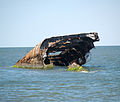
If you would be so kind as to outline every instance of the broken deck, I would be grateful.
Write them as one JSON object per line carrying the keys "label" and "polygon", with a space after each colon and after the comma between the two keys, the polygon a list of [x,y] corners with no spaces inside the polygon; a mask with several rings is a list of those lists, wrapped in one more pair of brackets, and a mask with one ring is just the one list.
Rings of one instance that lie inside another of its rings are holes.
{"label": "broken deck", "polygon": [[86,60],[88,56],[88,54],[93,47],[94,49],[94,43],[95,41],[99,41],[98,33],[94,32],[90,32],[92,33],[85,33],[75,34],[60,36],[53,37],[45,39],[44,41],[33,48],[28,54],[18,61],[15,65],[17,67],[22,67],[41,68],[52,67],[53,65],[62,66],[68,66],[73,64],[74,63],[75,63],[81,66],[82,65],[86,63]]}

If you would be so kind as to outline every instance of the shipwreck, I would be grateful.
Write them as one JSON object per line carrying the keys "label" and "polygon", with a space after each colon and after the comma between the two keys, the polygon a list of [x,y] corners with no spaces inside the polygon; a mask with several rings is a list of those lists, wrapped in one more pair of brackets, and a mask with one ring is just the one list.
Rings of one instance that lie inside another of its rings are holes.
{"label": "shipwreck", "polygon": [[81,66],[86,63],[86,59],[88,58],[90,50],[95,47],[94,44],[95,41],[99,41],[98,33],[94,32],[89,32],[91,33],[85,33],[73,34],[61,36],[51,37],[52,38],[47,38],[41,43],[40,43],[37,45],[27,54],[14,65],[16,67],[33,68],[47,68],[55,66],[68,66],[76,64],[77,65]]}

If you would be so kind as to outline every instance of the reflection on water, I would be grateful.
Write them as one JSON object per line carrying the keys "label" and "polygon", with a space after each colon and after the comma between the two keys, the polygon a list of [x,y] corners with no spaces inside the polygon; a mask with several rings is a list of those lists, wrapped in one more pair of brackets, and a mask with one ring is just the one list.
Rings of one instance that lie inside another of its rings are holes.
{"label": "reflection on water", "polygon": [[93,59],[83,66],[90,69],[90,72],[72,72],[66,71],[66,67],[55,67],[54,69],[50,70],[40,70],[16,68],[14,68],[8,67],[13,65],[16,61],[26,54],[25,51],[32,48],[16,48],[0,49],[0,102],[38,102],[43,101],[47,102],[54,101],[59,102],[63,101],[68,102],[99,102],[119,102],[119,98],[120,92],[119,94],[120,86],[120,62],[119,64],[120,58],[117,56],[120,56],[120,47],[96,47],[98,48],[92,50],[92,58]]}

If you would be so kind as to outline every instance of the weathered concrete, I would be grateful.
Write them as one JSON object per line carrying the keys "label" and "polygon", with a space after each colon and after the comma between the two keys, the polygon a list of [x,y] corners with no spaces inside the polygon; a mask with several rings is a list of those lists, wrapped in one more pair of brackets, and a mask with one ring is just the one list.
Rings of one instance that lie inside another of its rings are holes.
{"label": "weathered concrete", "polygon": [[94,32],[90,33],[84,33],[68,35],[53,37],[45,39],[44,41],[36,46],[25,56],[15,64],[15,67],[19,67],[34,68],[52,68],[54,64],[55,65],[62,66],[68,66],[73,64],[71,63],[75,63],[81,66],[82,65],[86,63],[86,60],[88,56],[89,51],[94,47],[94,44],[92,44],[96,41],[99,41],[98,33]]}

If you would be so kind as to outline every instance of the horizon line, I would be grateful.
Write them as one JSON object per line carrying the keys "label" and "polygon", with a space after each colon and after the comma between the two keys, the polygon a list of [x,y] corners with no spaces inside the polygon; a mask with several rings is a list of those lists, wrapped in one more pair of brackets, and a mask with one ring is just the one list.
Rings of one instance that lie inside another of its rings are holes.
{"label": "horizon line", "polygon": [[[34,46],[0,46],[0,48],[14,48],[19,47],[17,48],[24,47],[36,47]],[[104,46],[102,47],[107,46],[105,47],[109,46],[107,47],[112,46],[120,46],[120,45],[97,45],[94,47]]]}

